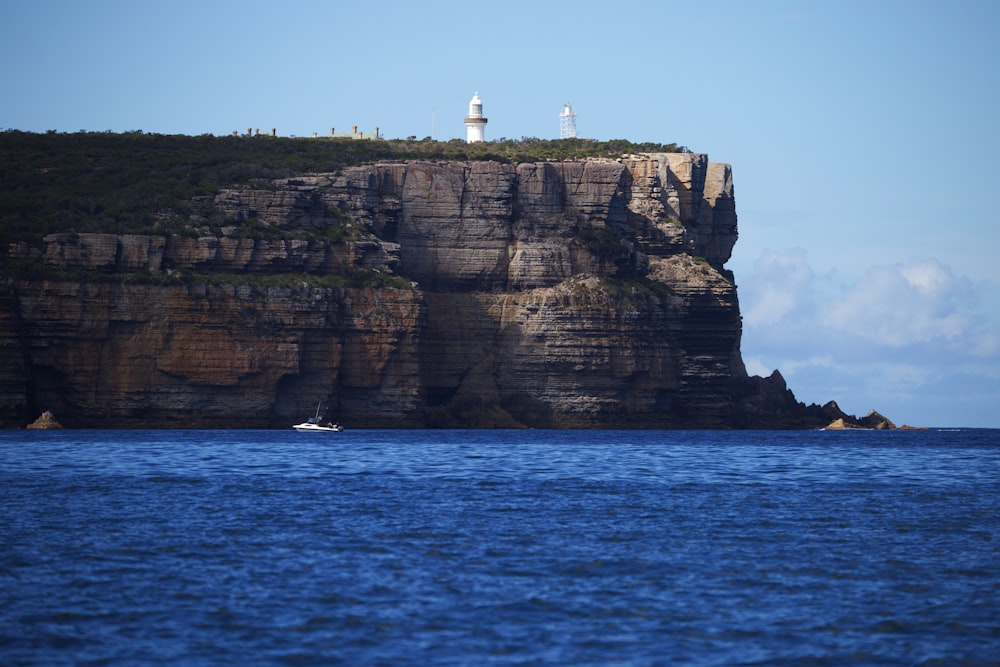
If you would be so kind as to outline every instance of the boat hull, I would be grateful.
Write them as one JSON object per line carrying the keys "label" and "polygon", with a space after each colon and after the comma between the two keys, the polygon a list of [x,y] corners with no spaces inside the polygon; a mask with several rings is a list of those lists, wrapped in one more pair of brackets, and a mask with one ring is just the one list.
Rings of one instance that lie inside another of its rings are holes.
{"label": "boat hull", "polygon": [[334,433],[343,431],[343,427],[339,426],[324,426],[308,423],[303,423],[292,426],[292,428],[299,432],[330,432]]}

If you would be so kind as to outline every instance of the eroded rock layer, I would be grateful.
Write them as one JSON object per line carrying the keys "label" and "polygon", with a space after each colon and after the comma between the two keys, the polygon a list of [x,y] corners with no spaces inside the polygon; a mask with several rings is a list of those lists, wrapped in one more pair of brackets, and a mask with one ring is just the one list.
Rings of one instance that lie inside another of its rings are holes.
{"label": "eroded rock layer", "polygon": [[9,278],[0,297],[0,419],[5,426],[26,424],[48,408],[68,427],[96,426],[284,427],[312,413],[318,404],[349,427],[466,427],[631,428],[793,426],[813,425],[777,374],[768,379],[747,378],[740,356],[741,317],[733,277],[724,267],[738,235],[731,170],[698,154],[664,153],[549,163],[431,162],[379,163],[218,192],[214,205],[230,223],[184,235],[54,234],[9,248],[10,261],[44,264],[46,277]]}

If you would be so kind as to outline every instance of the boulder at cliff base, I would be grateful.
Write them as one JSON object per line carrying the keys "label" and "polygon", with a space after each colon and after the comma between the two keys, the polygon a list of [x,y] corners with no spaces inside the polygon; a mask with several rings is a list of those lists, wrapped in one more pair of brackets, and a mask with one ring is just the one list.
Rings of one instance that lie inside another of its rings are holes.
{"label": "boulder at cliff base", "polygon": [[49,430],[62,429],[63,427],[55,418],[51,411],[47,410],[37,419],[26,427],[27,429],[40,430]]}

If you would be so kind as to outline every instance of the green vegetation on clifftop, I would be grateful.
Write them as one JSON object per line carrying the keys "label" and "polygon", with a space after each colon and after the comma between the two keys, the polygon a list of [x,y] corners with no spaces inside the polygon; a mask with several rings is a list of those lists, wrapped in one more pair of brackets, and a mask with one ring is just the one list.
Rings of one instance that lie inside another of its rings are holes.
{"label": "green vegetation on clifftop", "polygon": [[185,233],[199,223],[222,223],[213,196],[222,188],[309,173],[334,172],[348,166],[392,159],[530,161],[616,156],[638,152],[684,152],[684,147],[648,143],[636,144],[623,140],[599,141],[587,139],[545,140],[529,138],[468,144],[464,141],[398,140],[309,139],[270,137],[196,136],[95,132],[35,134],[11,130],[0,132],[0,249],[15,241],[36,241],[46,234],[59,232],[146,233]]}

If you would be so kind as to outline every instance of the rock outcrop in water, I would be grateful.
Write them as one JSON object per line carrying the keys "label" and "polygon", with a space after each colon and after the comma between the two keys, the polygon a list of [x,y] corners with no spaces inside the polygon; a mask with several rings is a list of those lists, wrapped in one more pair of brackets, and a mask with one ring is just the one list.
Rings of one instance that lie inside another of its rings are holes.
{"label": "rock outcrop in water", "polygon": [[55,418],[53,414],[49,411],[45,411],[33,422],[26,427],[28,430],[61,430],[63,427]]}
{"label": "rock outcrop in water", "polygon": [[741,320],[734,277],[724,267],[738,235],[731,169],[695,153],[656,153],[608,159],[510,164],[495,162],[385,162],[218,192],[214,205],[230,223],[191,235],[60,233],[9,248],[9,263],[45,265],[44,276],[7,275],[0,300],[0,422],[20,426],[49,405],[72,427],[278,427],[299,421],[321,403],[348,427],[726,428],[824,426],[832,420],[828,409],[798,404],[778,372],[768,378],[747,377],[740,355]]}

